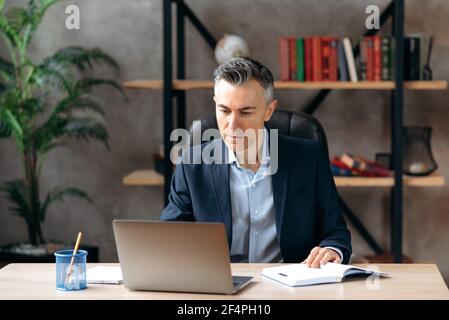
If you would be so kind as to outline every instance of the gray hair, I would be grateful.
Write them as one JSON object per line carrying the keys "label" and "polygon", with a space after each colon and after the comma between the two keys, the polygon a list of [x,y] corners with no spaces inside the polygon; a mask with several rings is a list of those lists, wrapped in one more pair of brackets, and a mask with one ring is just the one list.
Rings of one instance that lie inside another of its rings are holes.
{"label": "gray hair", "polygon": [[268,68],[256,60],[248,57],[237,57],[228,60],[216,68],[213,74],[215,85],[216,86],[220,80],[224,80],[233,85],[237,86],[245,84],[249,81],[254,79],[260,84],[265,91],[266,100],[269,104],[274,98],[274,82],[272,73]]}

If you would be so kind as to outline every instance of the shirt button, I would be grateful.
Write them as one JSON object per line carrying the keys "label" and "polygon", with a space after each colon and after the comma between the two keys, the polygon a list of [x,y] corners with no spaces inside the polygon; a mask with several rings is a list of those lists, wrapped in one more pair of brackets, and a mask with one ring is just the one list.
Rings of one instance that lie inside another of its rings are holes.
{"label": "shirt button", "polygon": [[254,236],[258,236],[258,232],[253,233],[256,235]]}
{"label": "shirt button", "polygon": [[258,212],[258,210],[255,210],[256,215]]}

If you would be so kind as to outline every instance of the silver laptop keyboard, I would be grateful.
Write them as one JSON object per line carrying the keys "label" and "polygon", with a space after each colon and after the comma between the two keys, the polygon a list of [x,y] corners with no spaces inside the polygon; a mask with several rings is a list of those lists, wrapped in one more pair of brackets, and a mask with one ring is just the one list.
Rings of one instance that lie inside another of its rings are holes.
{"label": "silver laptop keyboard", "polygon": [[238,276],[233,276],[233,287],[237,287],[246,282],[250,280],[251,278],[252,277]]}

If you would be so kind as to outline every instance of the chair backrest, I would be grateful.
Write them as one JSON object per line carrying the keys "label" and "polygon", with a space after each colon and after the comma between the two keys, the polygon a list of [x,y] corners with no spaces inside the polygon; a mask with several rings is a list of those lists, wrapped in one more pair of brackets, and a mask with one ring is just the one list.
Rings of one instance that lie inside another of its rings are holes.
{"label": "chair backrest", "polygon": [[[327,156],[328,156],[328,148],[326,136],[323,128],[320,122],[314,117],[309,114],[279,109],[276,109],[271,118],[266,124],[269,129],[279,129],[279,134],[304,139],[319,141]],[[218,127],[215,116],[211,116],[202,119],[193,125],[190,130],[191,136],[195,135],[201,137],[204,131],[211,128],[217,129]]]}

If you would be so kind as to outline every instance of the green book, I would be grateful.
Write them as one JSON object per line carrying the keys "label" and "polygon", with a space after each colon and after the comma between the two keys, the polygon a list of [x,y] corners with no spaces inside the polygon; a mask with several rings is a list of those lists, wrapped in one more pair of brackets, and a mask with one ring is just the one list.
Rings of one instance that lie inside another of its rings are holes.
{"label": "green book", "polygon": [[297,39],[296,40],[296,52],[297,72],[297,81],[302,82],[304,82],[305,77],[304,64],[304,40],[303,38],[299,38]]}

